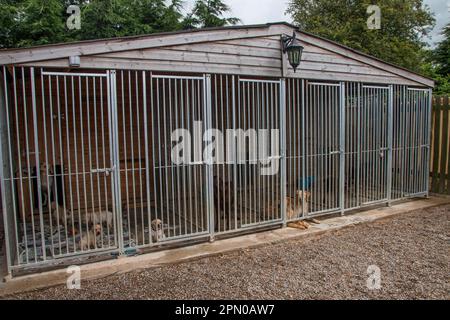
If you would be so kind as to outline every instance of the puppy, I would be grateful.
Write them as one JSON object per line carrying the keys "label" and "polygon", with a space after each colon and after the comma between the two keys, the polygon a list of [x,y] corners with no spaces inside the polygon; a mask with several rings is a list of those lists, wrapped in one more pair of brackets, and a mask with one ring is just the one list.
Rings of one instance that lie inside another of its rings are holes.
{"label": "puppy", "polygon": [[83,233],[83,234],[80,241],[80,246],[82,250],[88,250],[96,247],[96,237],[100,236],[101,232],[101,226],[100,224],[96,224],[93,229],[89,228],[89,226],[87,232]]}
{"label": "puppy", "polygon": [[163,229],[163,224],[161,220],[159,219],[154,219],[151,223],[151,231],[152,241],[155,243],[165,239],[165,235]]}
{"label": "puppy", "polygon": [[113,218],[113,213],[109,211],[95,211],[88,214],[87,219],[88,223],[94,224],[93,225],[106,223],[108,230],[112,231],[113,222],[114,216]]}

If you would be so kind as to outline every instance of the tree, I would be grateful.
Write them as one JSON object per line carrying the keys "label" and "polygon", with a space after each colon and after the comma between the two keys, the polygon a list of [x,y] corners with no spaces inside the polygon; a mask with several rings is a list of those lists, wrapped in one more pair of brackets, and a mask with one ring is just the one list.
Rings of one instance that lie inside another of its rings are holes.
{"label": "tree", "polygon": [[197,0],[191,13],[187,15],[183,22],[183,28],[186,29],[198,28],[215,27],[222,27],[228,25],[234,25],[240,22],[240,18],[232,17],[225,18],[223,15],[231,11],[230,7],[221,0]]}
{"label": "tree", "polygon": [[443,76],[450,76],[450,23],[447,24],[442,33],[445,38],[440,42],[436,48],[433,53],[433,59],[437,66],[437,72]]}
{"label": "tree", "polygon": [[442,32],[444,38],[437,46],[434,50],[427,51],[427,57],[426,62],[423,67],[425,74],[435,79],[436,83],[435,86],[434,93],[438,95],[450,95],[450,24],[448,24]]}
{"label": "tree", "polygon": [[[24,0],[0,0],[0,48],[20,47],[78,40],[105,38],[137,35],[158,32],[178,30],[182,28],[181,0],[167,1],[163,0]],[[69,30],[66,25],[69,15],[66,11],[70,4],[80,5],[81,11],[81,30]]]}
{"label": "tree", "polygon": [[421,71],[421,64],[423,60],[423,49],[426,45],[421,39],[428,35],[434,24],[434,18],[428,7],[423,5],[423,0],[380,0],[375,3],[381,8],[381,30],[369,30],[367,26],[367,20],[370,16],[366,13],[367,7],[374,2],[370,0],[290,0],[287,11],[292,17],[294,21],[301,29],[327,38],[400,66],[416,71]]}
{"label": "tree", "polygon": [[19,9],[19,1],[11,0],[0,0],[0,48],[7,48],[12,47],[18,42],[17,35],[15,31],[20,23],[19,17],[19,13],[22,9]]}
{"label": "tree", "polygon": [[2,46],[6,47],[13,46],[23,47],[24,46],[48,44],[62,41],[64,39],[63,34],[65,28],[64,24],[63,7],[61,0],[30,0],[26,1],[9,1],[8,11],[11,15],[9,18],[11,24],[3,29],[2,25],[2,31],[7,35],[2,40]]}

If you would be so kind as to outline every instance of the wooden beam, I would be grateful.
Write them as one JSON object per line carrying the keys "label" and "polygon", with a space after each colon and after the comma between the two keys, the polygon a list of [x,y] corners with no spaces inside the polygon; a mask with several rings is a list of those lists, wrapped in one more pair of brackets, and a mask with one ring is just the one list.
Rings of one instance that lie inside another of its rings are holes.
{"label": "wooden beam", "polygon": [[353,50],[346,48],[345,47],[331,42],[302,32],[298,32],[298,36],[303,42],[323,48],[330,51],[344,56],[364,63],[374,67],[394,74],[407,79],[411,80],[428,87],[434,87],[434,81],[401,68],[390,65],[375,58],[373,58],[361,53],[358,53]]}
{"label": "wooden beam", "polygon": [[281,34],[288,27],[285,25],[272,25],[262,28],[252,28],[213,30],[208,30],[186,33],[179,33],[163,35],[151,35],[139,37],[113,39],[73,43],[22,49],[0,51],[0,65],[13,64],[64,58],[74,55],[82,56],[147,48],[153,48],[186,44],[251,38],[273,36]]}

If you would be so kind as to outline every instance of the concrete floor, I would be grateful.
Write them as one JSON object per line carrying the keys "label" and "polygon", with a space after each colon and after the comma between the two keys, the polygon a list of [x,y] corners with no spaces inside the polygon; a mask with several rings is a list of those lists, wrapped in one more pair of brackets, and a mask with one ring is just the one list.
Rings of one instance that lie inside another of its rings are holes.
{"label": "concrete floor", "polygon": [[[400,214],[450,203],[450,198],[435,197],[428,199],[422,199],[396,204],[391,207],[383,207],[342,216],[328,218],[324,218],[321,223],[307,230],[288,228],[280,229],[223,240],[212,243],[204,243],[187,247],[151,253],[134,257],[105,261],[82,266],[81,271],[83,280],[100,278],[119,273],[124,273],[135,270],[145,269],[192,260],[238,250],[263,246],[270,244],[278,243],[293,239],[305,239],[318,236],[328,232],[341,229],[358,224],[371,222],[377,220],[392,217]],[[62,284],[66,282],[67,276],[66,269],[52,271],[19,277],[9,280],[0,287],[0,296],[20,292]]]}

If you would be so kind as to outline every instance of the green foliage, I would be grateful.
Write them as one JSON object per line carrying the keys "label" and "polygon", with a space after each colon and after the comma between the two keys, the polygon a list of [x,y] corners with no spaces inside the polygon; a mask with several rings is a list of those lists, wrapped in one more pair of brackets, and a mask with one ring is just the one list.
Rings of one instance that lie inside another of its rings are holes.
{"label": "green foliage", "polygon": [[440,42],[436,48],[433,53],[433,60],[437,65],[438,73],[442,75],[450,75],[450,22],[444,29],[442,33],[444,35],[444,39]]}
{"label": "green foliage", "polygon": [[[182,0],[167,1],[163,0],[37,0],[0,0],[0,48],[24,47],[28,46],[71,41],[135,35],[178,30],[182,28],[183,15],[181,14]],[[66,11],[70,4],[80,5],[81,11],[81,30],[69,30],[66,25],[69,15]]]}
{"label": "green foliage", "polygon": [[[0,48],[24,47],[37,45],[80,40],[107,38],[173,31],[183,29],[203,27],[215,27],[239,23],[238,18],[227,18],[222,15],[231,9],[220,0],[198,0],[192,12],[185,17],[182,13],[182,0],[39,0],[0,0]],[[79,5],[81,10],[81,30],[69,30],[65,24],[69,16],[67,9],[70,4]]]}
{"label": "green foliage", "polygon": [[434,50],[430,50],[426,52],[426,63],[424,63],[422,67],[423,73],[436,80],[434,94],[441,95],[450,95],[450,23],[444,29],[442,33],[444,35],[444,39],[440,42]]}
{"label": "green foliage", "polygon": [[215,27],[220,27],[228,25],[234,25],[240,22],[239,18],[231,17],[227,18],[222,15],[230,11],[230,7],[221,0],[197,0],[191,13],[189,13],[183,22],[183,28],[186,29],[198,28]]}
{"label": "green foliage", "polygon": [[[304,30],[338,42],[397,65],[419,72],[423,57],[422,50],[426,45],[421,39],[429,33],[434,23],[434,19],[428,7],[423,5],[423,0],[381,0],[374,2],[370,0],[290,0],[287,12],[291,14],[295,23]],[[369,30],[367,26],[367,20],[369,16],[366,12],[368,6],[375,3],[381,8],[381,30]]]}

